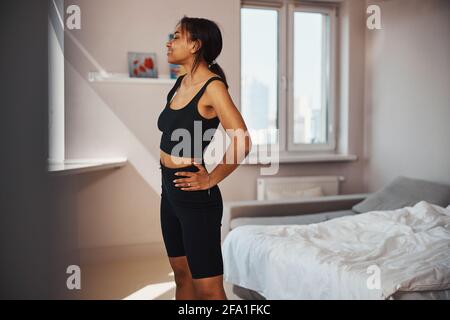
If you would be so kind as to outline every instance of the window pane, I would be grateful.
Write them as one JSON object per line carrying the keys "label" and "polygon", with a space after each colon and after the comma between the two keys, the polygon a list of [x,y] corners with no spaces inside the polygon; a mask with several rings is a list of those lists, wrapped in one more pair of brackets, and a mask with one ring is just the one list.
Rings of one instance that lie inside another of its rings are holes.
{"label": "window pane", "polygon": [[278,117],[278,83],[277,79],[278,67],[278,14],[276,10],[266,9],[241,8],[241,112],[244,119],[250,132],[253,144],[269,144],[278,143],[277,139]]}
{"label": "window pane", "polygon": [[326,38],[328,22],[328,16],[320,13],[298,12],[294,12],[294,81],[293,85],[294,91],[293,138],[294,144],[312,144],[327,143],[327,97],[326,86],[327,76],[326,69],[327,53]]}

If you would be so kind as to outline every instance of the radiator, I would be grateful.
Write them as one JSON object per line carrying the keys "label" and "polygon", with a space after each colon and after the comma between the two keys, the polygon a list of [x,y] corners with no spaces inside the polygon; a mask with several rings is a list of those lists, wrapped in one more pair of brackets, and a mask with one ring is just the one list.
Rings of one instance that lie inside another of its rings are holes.
{"label": "radiator", "polygon": [[270,200],[288,198],[294,198],[337,195],[339,194],[339,182],[346,180],[343,176],[296,176],[294,177],[273,177],[257,178],[257,200]]}

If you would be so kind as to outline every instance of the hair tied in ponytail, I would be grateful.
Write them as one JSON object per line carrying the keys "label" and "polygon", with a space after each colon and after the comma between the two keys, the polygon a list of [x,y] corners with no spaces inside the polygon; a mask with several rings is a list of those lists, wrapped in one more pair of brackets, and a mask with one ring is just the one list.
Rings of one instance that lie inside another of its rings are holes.
{"label": "hair tied in ponytail", "polygon": [[214,59],[211,63],[211,65],[210,63],[208,67],[210,68],[212,65],[217,64],[217,63]]}

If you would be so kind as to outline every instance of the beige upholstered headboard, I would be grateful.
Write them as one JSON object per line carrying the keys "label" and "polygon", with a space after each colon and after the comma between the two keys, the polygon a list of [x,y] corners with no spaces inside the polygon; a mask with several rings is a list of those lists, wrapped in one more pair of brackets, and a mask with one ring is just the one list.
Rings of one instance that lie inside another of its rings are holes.
{"label": "beige upholstered headboard", "polygon": [[326,196],[313,198],[286,200],[259,200],[237,201],[225,201],[222,222],[222,232],[226,234],[230,229],[230,220],[240,217],[255,217],[284,216],[310,214],[341,210],[350,210],[352,206],[364,200],[369,194],[351,194],[349,195]]}

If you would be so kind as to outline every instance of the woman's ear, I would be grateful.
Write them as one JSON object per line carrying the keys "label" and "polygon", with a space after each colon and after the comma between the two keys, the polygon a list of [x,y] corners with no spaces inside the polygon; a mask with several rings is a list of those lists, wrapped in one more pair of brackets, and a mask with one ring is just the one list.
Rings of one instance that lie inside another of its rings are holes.
{"label": "woman's ear", "polygon": [[202,44],[201,40],[196,40],[192,41],[193,44],[191,49],[191,53],[195,54],[199,49],[200,51],[200,49],[202,45]]}

